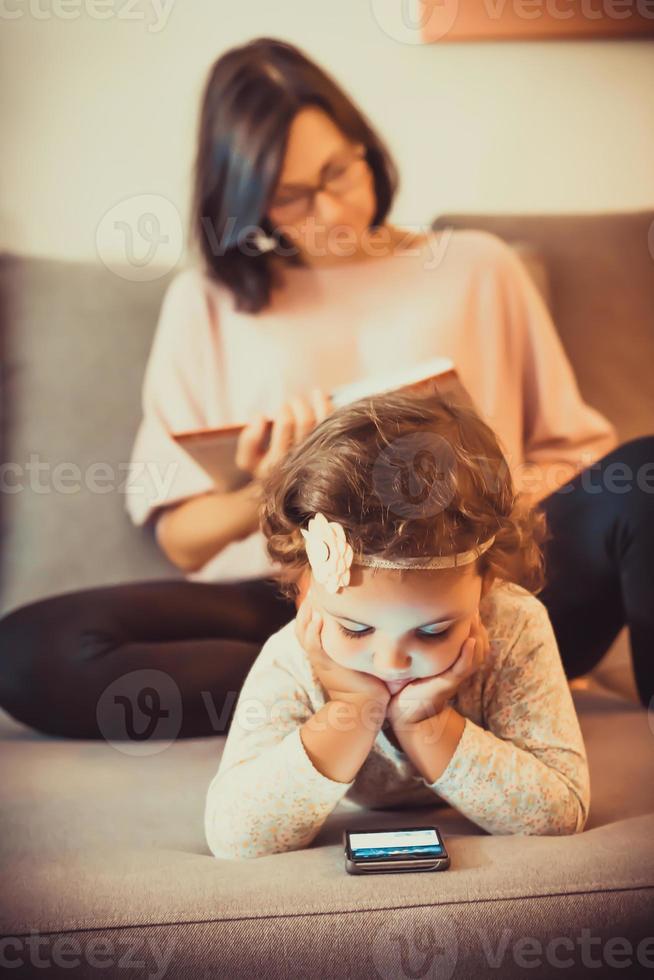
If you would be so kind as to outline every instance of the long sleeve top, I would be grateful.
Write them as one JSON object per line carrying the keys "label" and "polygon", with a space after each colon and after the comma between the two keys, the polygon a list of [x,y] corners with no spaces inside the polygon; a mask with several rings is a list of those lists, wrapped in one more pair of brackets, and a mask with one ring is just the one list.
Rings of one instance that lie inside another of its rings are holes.
{"label": "long sleeve top", "polygon": [[445,771],[429,784],[405,753],[393,746],[381,727],[370,752],[353,781],[340,783],[315,768],[305,749],[300,733],[301,725],[324,705],[327,696],[295,634],[294,619],[267,639],[240,692],[216,773],[207,791],[204,829],[210,850],[218,858],[248,858],[308,847],[331,812],[344,797],[369,809],[451,805],[484,830],[493,834],[565,835],[582,831],[586,823],[590,802],[589,772],[584,742],[548,613],[541,601],[516,584],[500,583],[485,594],[480,605],[481,620],[488,632],[491,651],[480,668],[459,686],[453,705],[465,719],[462,735]]}
{"label": "long sleeve top", "polygon": [[[274,419],[283,401],[318,385],[328,392],[341,385],[416,366],[435,357],[451,358],[477,409],[498,434],[513,474],[524,464],[561,463],[560,484],[616,447],[615,427],[582,399],[571,367],[544,300],[515,251],[501,239],[485,231],[431,232],[422,248],[325,268],[287,267],[284,287],[273,291],[271,305],[256,315],[234,310],[230,291],[193,266],[178,273],[166,290],[143,381],[142,418],[133,446],[126,506],[134,524],[142,524],[167,505],[213,489],[211,477],[171,438],[171,432],[247,422],[259,411]],[[278,568],[266,552],[264,535],[258,530],[245,538],[231,543],[187,578],[202,581],[237,581],[274,575]]]}

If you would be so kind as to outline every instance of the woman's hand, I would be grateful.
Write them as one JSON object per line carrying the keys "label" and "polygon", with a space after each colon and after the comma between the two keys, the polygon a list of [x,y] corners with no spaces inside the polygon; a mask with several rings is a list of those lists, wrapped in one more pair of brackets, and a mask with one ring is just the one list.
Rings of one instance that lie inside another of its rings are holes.
{"label": "woman's hand", "polygon": [[[370,701],[385,707],[390,699],[390,692],[382,680],[370,674],[346,668],[335,661],[325,652],[321,641],[322,617],[318,611],[314,611],[309,598],[305,598],[298,611],[295,623],[296,636],[308,656],[317,676],[327,692],[330,700],[364,703]],[[379,721],[383,721],[383,713]]]}
{"label": "woman's hand", "polygon": [[469,637],[462,644],[458,657],[450,667],[441,674],[411,682],[393,695],[388,705],[387,716],[393,728],[400,730],[403,725],[412,725],[441,712],[456,692],[461,683],[478,670],[488,654],[490,647],[487,631],[478,612],[473,620]]}
{"label": "woman's hand", "polygon": [[265,449],[265,438],[268,427],[268,420],[261,413],[245,426],[238,439],[235,461],[237,466],[258,480],[264,480],[271,467],[284,457],[293,446],[298,444],[327,416],[331,413],[333,407],[329,395],[320,388],[314,388],[309,396],[299,395],[283,403],[277,416],[273,422],[269,447]]}

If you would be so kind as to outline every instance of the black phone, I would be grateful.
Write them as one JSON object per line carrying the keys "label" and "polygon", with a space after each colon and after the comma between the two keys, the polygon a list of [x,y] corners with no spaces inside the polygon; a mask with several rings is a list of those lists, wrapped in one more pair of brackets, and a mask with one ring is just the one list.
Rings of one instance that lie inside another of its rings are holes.
{"label": "black phone", "polygon": [[434,826],[413,826],[397,828],[368,828],[343,831],[346,870],[351,874],[380,873],[411,871],[438,871],[447,869],[450,865],[450,859],[438,828]]}

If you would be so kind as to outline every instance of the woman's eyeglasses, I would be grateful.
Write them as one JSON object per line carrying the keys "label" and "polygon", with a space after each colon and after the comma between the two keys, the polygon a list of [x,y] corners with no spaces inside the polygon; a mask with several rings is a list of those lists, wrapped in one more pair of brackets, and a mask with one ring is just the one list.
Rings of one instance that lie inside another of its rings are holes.
{"label": "woman's eyeglasses", "polygon": [[363,175],[365,167],[366,147],[360,146],[331,161],[327,166],[321,181],[317,186],[282,192],[273,198],[270,208],[280,222],[287,221],[291,222],[305,217],[313,211],[315,195],[322,190],[326,190],[333,194],[342,195],[355,186]]}

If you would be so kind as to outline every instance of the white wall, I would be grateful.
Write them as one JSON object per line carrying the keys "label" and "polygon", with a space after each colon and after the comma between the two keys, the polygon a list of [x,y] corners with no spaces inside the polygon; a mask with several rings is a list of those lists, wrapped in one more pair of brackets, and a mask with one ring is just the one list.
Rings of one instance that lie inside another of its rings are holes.
{"label": "white wall", "polygon": [[121,246],[107,231],[124,199],[169,200],[182,221],[157,258],[171,265],[183,254],[191,164],[199,94],[209,64],[228,47],[262,34],[283,38],[300,45],[344,83],[386,137],[400,164],[403,183],[391,218],[398,223],[418,225],[445,211],[593,211],[651,207],[654,202],[654,42],[644,40],[414,45],[400,40],[378,18],[379,0],[248,0],[241,4],[217,0],[159,0],[166,8],[158,13],[155,0],[93,0],[0,0],[0,113],[3,141],[0,163],[0,246],[22,253],[72,258],[97,258],[96,232],[101,228],[101,255]]}

